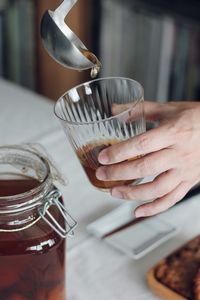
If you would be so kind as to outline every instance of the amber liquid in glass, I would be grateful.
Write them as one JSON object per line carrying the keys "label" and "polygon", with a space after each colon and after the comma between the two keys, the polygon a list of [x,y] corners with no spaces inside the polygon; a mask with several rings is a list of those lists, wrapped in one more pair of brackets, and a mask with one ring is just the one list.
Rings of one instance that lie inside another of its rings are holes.
{"label": "amber liquid in glass", "polygon": [[[82,165],[91,183],[96,187],[101,190],[106,191],[116,186],[123,185],[128,185],[132,183],[137,180],[129,180],[109,181],[102,181],[97,179],[96,176],[96,169],[102,165],[98,162],[98,154],[99,154],[101,150],[119,142],[120,141],[110,140],[110,141],[106,141],[102,144],[88,144],[77,150],[77,154]],[[137,157],[130,159],[133,160],[139,157]]]}
{"label": "amber liquid in glass", "polygon": [[[0,232],[0,300],[65,300],[65,289],[64,285],[65,277],[65,261],[64,257],[65,249],[65,241],[46,224],[43,220],[39,220],[36,224],[24,230],[13,232]],[[0,180],[0,196],[9,196],[25,192],[37,186],[38,182],[35,180]],[[0,229],[6,224],[2,219],[0,214]],[[63,221],[52,211],[52,212],[57,219],[62,224]],[[10,222],[14,219],[10,217]],[[8,222],[8,217],[5,218]]]}

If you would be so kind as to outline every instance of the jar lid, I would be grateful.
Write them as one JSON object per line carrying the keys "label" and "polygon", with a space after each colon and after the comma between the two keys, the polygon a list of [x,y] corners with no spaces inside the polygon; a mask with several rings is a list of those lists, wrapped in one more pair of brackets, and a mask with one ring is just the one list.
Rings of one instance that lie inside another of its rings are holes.
{"label": "jar lid", "polygon": [[[66,180],[62,174],[58,170],[54,161],[40,144],[23,144],[21,145],[10,145],[0,146],[0,176],[8,176],[9,174],[17,176],[21,175],[35,179],[39,182],[38,186],[20,194],[0,197],[0,215],[5,215],[11,213],[19,213],[32,208],[37,209],[39,215],[38,219],[29,224],[19,228],[6,230],[0,228],[0,232],[4,231],[17,231],[26,229],[34,224],[41,218],[58,233],[61,237],[65,238],[68,234],[73,235],[73,230],[77,223],[69,213],[60,200],[61,192],[54,186],[53,182],[56,181],[66,186]],[[65,224],[64,228],[58,223],[48,209],[53,205],[56,206],[65,221]]]}

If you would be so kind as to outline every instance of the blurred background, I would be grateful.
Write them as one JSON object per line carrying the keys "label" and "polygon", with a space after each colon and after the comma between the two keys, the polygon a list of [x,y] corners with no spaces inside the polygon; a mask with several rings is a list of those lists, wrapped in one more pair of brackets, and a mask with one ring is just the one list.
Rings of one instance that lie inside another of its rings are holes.
{"label": "blurred background", "polygon": [[[90,50],[99,57],[103,65],[100,76],[123,76],[130,77],[140,82],[144,87],[146,99],[164,102],[171,100],[200,100],[200,0],[194,0],[186,1],[176,0],[79,0],[65,21]],[[39,34],[39,24],[44,11],[48,9],[53,10],[60,4],[62,0],[0,0],[0,76],[18,84],[55,100],[68,89],[84,81],[89,79],[89,71],[79,72],[66,69],[59,65],[50,58],[43,48]]]}

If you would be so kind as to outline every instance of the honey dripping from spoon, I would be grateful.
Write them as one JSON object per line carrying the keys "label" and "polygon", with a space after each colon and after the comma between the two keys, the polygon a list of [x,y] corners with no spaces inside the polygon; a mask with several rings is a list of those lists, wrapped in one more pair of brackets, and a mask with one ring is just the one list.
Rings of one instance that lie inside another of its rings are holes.
{"label": "honey dripping from spoon", "polygon": [[101,68],[101,63],[95,55],[91,52],[87,50],[83,49],[81,50],[83,51],[81,51],[85,57],[91,61],[94,65],[95,66],[91,68],[91,70],[90,74],[91,78],[93,78],[97,77],[98,74]]}

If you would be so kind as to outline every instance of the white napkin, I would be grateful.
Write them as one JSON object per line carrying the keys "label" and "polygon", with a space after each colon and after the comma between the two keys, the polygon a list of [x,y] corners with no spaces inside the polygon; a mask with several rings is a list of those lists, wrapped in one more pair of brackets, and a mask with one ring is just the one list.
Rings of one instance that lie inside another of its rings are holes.
{"label": "white napkin", "polygon": [[136,300],[148,300],[159,299],[151,293],[146,283],[145,274],[148,269],[144,261],[136,262],[128,258],[105,244],[100,240],[96,240],[91,238],[82,242],[79,246],[74,248],[68,253],[67,258],[67,299],[70,300]]}
{"label": "white napkin", "polygon": [[160,299],[152,293],[146,282],[146,272],[152,267],[162,258],[169,254],[184,243],[200,233],[200,220],[199,216],[200,208],[200,195],[190,199],[162,214],[162,217],[178,225],[183,226],[179,234],[150,253],[138,261],[134,261],[101,240],[90,237],[81,242],[78,246],[68,250],[67,259],[67,290],[68,300],[152,300]]}

